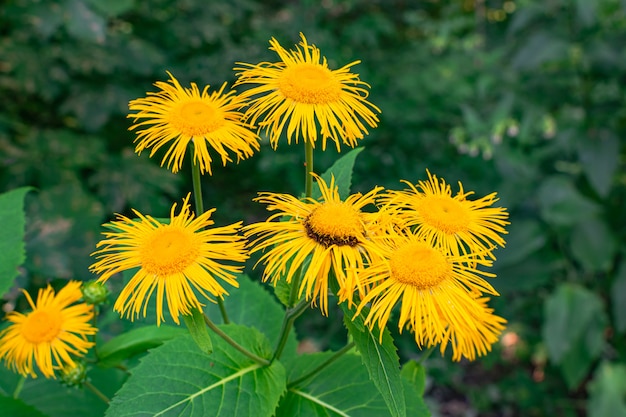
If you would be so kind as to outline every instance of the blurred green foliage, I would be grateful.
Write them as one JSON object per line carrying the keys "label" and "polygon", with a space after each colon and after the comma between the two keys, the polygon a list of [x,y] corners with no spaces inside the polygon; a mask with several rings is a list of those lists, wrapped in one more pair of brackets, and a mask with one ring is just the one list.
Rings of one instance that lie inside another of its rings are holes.
{"label": "blurred green foliage", "polygon": [[[458,180],[479,196],[496,190],[512,216],[506,248],[498,251],[496,287],[503,295],[494,301],[497,312],[509,319],[509,329],[491,355],[475,363],[458,365],[433,357],[428,361],[430,381],[426,388],[435,415],[528,416],[618,416],[626,410],[626,261],[624,257],[626,186],[625,158],[626,110],[626,3],[619,0],[465,0],[453,1],[351,0],[295,1],[107,0],[4,0],[0,15],[0,192],[31,185],[37,190],[27,195],[26,261],[17,283],[30,289],[53,279],[91,279],[87,269],[102,224],[116,212],[129,214],[131,208],[160,217],[191,188],[188,170],[176,175],[158,167],[160,159],[134,155],[127,102],[154,90],[153,82],[166,79],[168,69],[182,82],[217,85],[234,80],[234,63],[276,60],[267,47],[272,35],[288,48],[303,31],[336,68],[355,60],[363,61],[354,69],[371,87],[371,101],[382,109],[381,124],[362,141],[365,150],[357,157],[353,190],[365,191],[376,185],[402,189],[401,178],[414,182],[424,178],[426,168],[454,184]],[[260,190],[301,193],[302,148],[283,144],[273,153],[265,143],[261,152],[250,160],[214,170],[214,176],[203,178],[208,207],[216,207],[217,224],[244,219],[247,223],[265,215],[250,199]],[[319,348],[335,347],[331,334],[342,325],[309,317],[298,326]],[[323,172],[338,155],[333,149],[316,154],[316,171]],[[400,354],[409,359],[417,353],[411,336],[399,340]],[[15,291],[5,302],[20,302]]]}

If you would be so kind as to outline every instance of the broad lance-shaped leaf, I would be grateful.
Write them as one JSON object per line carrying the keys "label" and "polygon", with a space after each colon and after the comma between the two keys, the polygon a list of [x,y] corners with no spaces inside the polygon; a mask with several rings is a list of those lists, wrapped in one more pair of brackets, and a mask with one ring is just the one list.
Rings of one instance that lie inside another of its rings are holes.
{"label": "broad lance-shaped leaf", "polygon": [[[372,382],[358,355],[347,353],[323,369],[316,375],[289,388],[282,400],[276,413],[276,417],[326,417],[330,416],[355,417],[389,417],[390,415],[385,402],[375,386]],[[321,365],[334,355],[333,351],[300,356],[293,362],[288,375],[288,381],[296,381]]]}
{"label": "broad lance-shaped leaf", "polygon": [[[276,360],[269,366],[262,366],[237,351],[219,337],[213,337],[214,351],[209,355],[200,350],[189,335],[171,340],[149,352],[132,371],[131,376],[114,397],[106,414],[107,417],[164,417],[171,416],[202,417],[206,416],[223,417],[269,417],[273,415],[286,387],[285,368]],[[271,357],[271,348],[268,340],[256,329],[238,325],[230,324],[219,326],[223,331],[245,348],[262,357]]]}
{"label": "broad lance-shaped leaf", "polygon": [[344,313],[344,321],[349,333],[352,337],[372,380],[382,395],[392,416],[397,417],[406,417],[405,395],[400,373],[400,367],[399,360],[393,340],[388,330],[384,328],[382,343],[380,343],[378,334],[373,333],[364,325],[363,314],[353,319],[354,311],[349,309],[346,303],[342,303],[341,307]]}
{"label": "broad lance-shaped leaf", "polygon": [[[350,193],[353,169],[356,157],[364,148],[361,146],[350,151],[339,159],[327,170],[321,176],[327,184],[330,184],[331,175],[334,176],[340,198],[344,199],[348,197]],[[315,186],[312,191],[312,197],[315,199],[319,198],[321,194],[319,187]]]}
{"label": "broad lance-shaped leaf", "polygon": [[24,198],[26,193],[33,188],[27,187],[23,187],[4,193],[0,195],[0,221],[3,227],[0,227],[0,298],[12,287],[14,279],[18,274],[18,267],[21,266],[25,259],[24,236],[25,231]]}
{"label": "broad lance-shaped leaf", "polygon": [[409,361],[403,365],[401,372],[401,376],[404,387],[407,411],[407,415],[411,417],[430,417],[431,414],[426,405],[423,398],[425,387],[426,374],[424,366],[421,365],[414,361]]}

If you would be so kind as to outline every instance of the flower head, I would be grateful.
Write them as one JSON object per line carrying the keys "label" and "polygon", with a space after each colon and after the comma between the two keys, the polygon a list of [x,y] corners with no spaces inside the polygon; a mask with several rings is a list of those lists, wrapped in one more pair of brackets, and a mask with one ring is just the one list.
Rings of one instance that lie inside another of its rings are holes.
{"label": "flower head", "polygon": [[136,122],[129,130],[137,129],[137,137],[135,141],[139,141],[135,149],[138,154],[151,147],[150,158],[162,147],[169,144],[168,149],[162,160],[161,166],[167,161],[167,167],[175,173],[180,170],[188,144],[193,143],[194,152],[193,159],[199,166],[202,173],[207,172],[211,174],[212,157],[210,151],[215,152],[220,156],[223,165],[232,161],[228,151],[234,152],[238,161],[252,155],[255,150],[259,150],[259,138],[242,120],[243,113],[236,111],[245,105],[244,100],[232,91],[224,93],[226,82],[220,89],[209,94],[209,85],[205,86],[201,93],[196,83],[191,83],[191,88],[183,88],[175,77],[169,71],[170,78],[169,83],[156,81],[155,85],[162,90],[156,93],[147,93],[147,97],[132,100],[129,104],[129,109],[136,112],[127,116]]}
{"label": "flower head", "polygon": [[479,257],[487,256],[493,259],[492,252],[496,245],[504,246],[505,242],[501,235],[507,233],[504,227],[509,224],[506,209],[492,206],[498,200],[495,192],[476,200],[466,198],[474,192],[464,192],[462,184],[459,182],[460,191],[452,197],[451,187],[443,179],[439,180],[428,171],[428,181],[420,181],[415,185],[405,181],[410,189],[402,191],[389,191],[379,199],[389,206],[399,209],[398,216],[403,219],[406,227],[415,226],[415,233],[432,245],[437,244],[453,254],[473,254]]}
{"label": "flower head", "polygon": [[[328,186],[321,177],[317,177],[322,196],[320,201],[309,199],[303,201],[287,194],[261,193],[256,201],[268,204],[268,210],[275,211],[266,222],[252,224],[244,227],[246,236],[259,235],[251,244],[251,252],[268,250],[258,261],[265,263],[264,280],[270,279],[274,284],[283,275],[289,283],[301,267],[302,278],[299,289],[299,295],[305,294],[307,300],[312,299],[314,303],[319,299],[321,311],[327,315],[329,280],[329,273],[334,273],[340,288],[338,295],[340,302],[347,300],[351,304],[354,290],[364,293],[364,288],[358,280],[355,272],[356,268],[364,266],[377,252],[368,237],[368,226],[375,218],[375,213],[362,212],[362,208],[374,202],[375,195],[382,188],[376,188],[364,195],[360,194],[350,195],[345,201],[341,201],[333,177]],[[282,221],[271,221],[282,217]],[[310,255],[310,262],[305,261]]]}
{"label": "flower head", "polygon": [[241,222],[229,226],[208,228],[215,223],[210,218],[214,208],[195,218],[189,207],[189,195],[184,199],[179,215],[175,214],[176,204],[172,206],[169,224],[164,224],[153,218],[134,211],[139,219],[133,220],[121,215],[117,215],[117,220],[107,224],[112,231],[103,233],[105,238],[96,245],[101,249],[93,253],[98,260],[89,268],[94,272],[100,274],[99,281],[104,283],[116,273],[138,267],[139,269],[121,292],[114,305],[114,310],[132,319],[138,316],[142,310],[145,317],[149,299],[156,288],[156,309],[158,326],[163,320],[163,301],[164,297],[173,320],[178,324],[180,315],[190,315],[191,309],[203,307],[195,293],[212,301],[208,293],[216,297],[223,297],[227,292],[218,281],[217,277],[232,286],[239,287],[234,274],[240,272],[244,266],[224,262],[243,262],[248,258],[244,239],[237,234]]}
{"label": "flower head", "polygon": [[300,136],[314,147],[318,136],[318,127],[322,142],[322,149],[325,150],[327,138],[333,140],[339,152],[341,142],[351,147],[356,146],[357,140],[362,138],[364,133],[368,133],[364,123],[372,127],[377,126],[378,120],[375,112],[380,113],[379,109],[367,101],[369,85],[359,80],[358,74],[351,73],[349,69],[361,61],[352,62],[337,70],[331,70],[328,66],[326,58],[322,58],[318,48],[308,43],[304,35],[300,34],[302,40],[296,50],[287,51],[272,37],[269,48],[277,53],[281,61],[274,63],[265,62],[254,64],[238,63],[242,66],[235,69],[239,78],[235,85],[250,84],[259,85],[242,93],[240,97],[250,98],[250,106],[245,113],[253,125],[260,118],[259,127],[265,128],[273,147],[275,148],[285,126],[288,144],[294,137],[296,144]]}
{"label": "flower head", "polygon": [[[504,320],[494,315],[479,298],[480,293],[498,294],[483,277],[492,275],[476,269],[474,264],[467,261],[468,255],[451,255],[431,245],[418,236],[411,234],[390,234],[379,242],[384,261],[374,263],[358,273],[365,286],[369,283],[375,284],[361,301],[357,309],[357,316],[366,308],[367,312],[365,323],[372,329],[377,325],[381,330],[385,327],[395,306],[401,303],[398,325],[400,332],[406,327],[414,332],[416,342],[420,347],[440,344],[442,353],[449,342],[452,347],[454,361],[464,356],[473,360],[477,354],[484,354],[496,340],[503,327]],[[479,260],[480,265],[489,266],[491,261]]]}
{"label": "flower head", "polygon": [[75,358],[84,355],[93,344],[87,340],[87,336],[95,334],[98,330],[90,324],[93,314],[93,307],[84,303],[77,303],[82,297],[80,281],[70,281],[56,294],[51,286],[39,290],[36,304],[27,292],[23,291],[32,310],[30,313],[11,312],[7,314],[6,319],[13,324],[0,332],[0,359],[4,359],[9,367],[24,376],[38,377],[34,369],[34,363],[46,378],[55,378],[55,370],[76,366]]}

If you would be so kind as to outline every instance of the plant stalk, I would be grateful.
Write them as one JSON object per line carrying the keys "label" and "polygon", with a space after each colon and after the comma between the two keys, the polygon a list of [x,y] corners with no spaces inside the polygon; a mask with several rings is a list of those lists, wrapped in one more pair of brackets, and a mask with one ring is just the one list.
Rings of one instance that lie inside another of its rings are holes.
{"label": "plant stalk", "polygon": [[85,387],[91,391],[100,399],[106,404],[108,405],[110,401],[109,398],[104,395],[101,391],[88,381],[84,381],[83,384]]}
{"label": "plant stalk", "polygon": [[286,345],[290,331],[296,319],[305,311],[308,306],[309,302],[303,299],[294,307],[286,310],[282,325],[281,327],[279,339],[273,356],[271,362],[277,359],[279,359]]}
{"label": "plant stalk", "polygon": [[[203,200],[201,182],[201,175],[200,168],[192,154],[191,158],[192,160],[192,179],[195,208],[196,216],[199,216],[204,213]],[[223,299],[220,297],[216,297],[217,301],[224,324],[229,324],[230,322],[227,312],[225,308]],[[190,154],[193,149],[193,145],[191,142],[190,147]]]}
{"label": "plant stalk", "polygon": [[229,344],[235,349],[247,357],[251,359],[257,363],[263,366],[269,366],[272,362],[255,354],[251,352],[242,346],[224,332],[212,322],[208,316],[204,313],[204,320],[208,327]]}

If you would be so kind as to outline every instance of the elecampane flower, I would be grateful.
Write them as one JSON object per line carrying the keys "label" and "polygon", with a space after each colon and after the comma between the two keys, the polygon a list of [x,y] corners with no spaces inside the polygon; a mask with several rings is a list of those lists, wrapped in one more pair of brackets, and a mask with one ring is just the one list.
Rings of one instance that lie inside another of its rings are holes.
{"label": "elecampane flower", "polygon": [[403,181],[411,188],[403,191],[389,191],[379,199],[389,206],[399,209],[398,216],[402,218],[406,227],[415,226],[415,233],[431,244],[437,244],[454,254],[473,254],[479,257],[489,256],[493,259],[492,252],[496,245],[504,246],[505,242],[501,235],[506,233],[505,226],[509,224],[506,208],[491,206],[498,201],[495,192],[476,200],[467,199],[474,192],[465,192],[461,183],[459,182],[460,191],[452,197],[451,187],[443,179],[439,180],[428,171],[428,181],[419,181],[416,185]]}
{"label": "elecampane flower", "polygon": [[478,299],[478,294],[486,293],[497,296],[497,291],[483,278],[493,275],[476,269],[475,262],[485,266],[492,265],[490,260],[468,260],[468,255],[451,255],[431,245],[418,236],[411,234],[390,234],[378,242],[384,261],[373,263],[358,273],[364,285],[374,284],[357,308],[357,315],[367,309],[365,324],[374,329],[377,325],[380,330],[387,325],[392,311],[396,304],[401,303],[398,324],[400,332],[406,327],[413,332],[418,346],[433,346],[440,343],[442,354],[449,342],[453,348],[453,360],[459,360],[463,356],[471,360],[478,354],[484,354],[496,340],[503,327],[504,319],[494,315]]}
{"label": "elecampane flower", "polygon": [[226,83],[217,91],[210,93],[208,84],[201,92],[195,83],[191,83],[191,88],[183,88],[175,77],[169,72],[170,78],[169,83],[156,81],[155,85],[162,90],[156,93],[147,93],[147,97],[132,100],[129,104],[129,109],[136,112],[127,116],[136,122],[129,130],[137,129],[137,143],[135,151],[139,154],[144,150],[150,148],[150,158],[163,146],[169,145],[161,163],[161,167],[167,160],[167,167],[175,173],[180,171],[188,145],[192,141],[194,152],[193,159],[199,166],[202,173],[207,172],[211,174],[212,152],[216,152],[221,158],[223,165],[232,161],[229,150],[236,155],[237,161],[251,156],[255,150],[259,151],[259,138],[242,119],[243,114],[237,110],[245,105],[244,100],[233,91],[225,92]]}
{"label": "elecampane flower", "polygon": [[174,321],[179,324],[179,315],[190,315],[192,308],[202,308],[195,292],[213,302],[209,294],[218,298],[228,294],[217,279],[238,288],[235,274],[241,272],[243,266],[235,263],[242,263],[248,258],[244,239],[238,233],[241,222],[227,226],[209,228],[215,223],[209,218],[215,209],[207,211],[196,218],[189,208],[189,195],[184,199],[179,215],[175,214],[176,204],[172,206],[169,224],[164,224],[153,218],[134,211],[139,220],[133,220],[121,215],[117,215],[117,220],[105,225],[113,231],[103,233],[105,238],[96,245],[101,249],[93,253],[98,260],[89,268],[100,276],[98,282],[105,282],[115,274],[133,268],[140,268],[121,292],[114,305],[114,310],[134,320],[142,310],[145,318],[149,298],[156,289],[156,312],[158,326],[163,320],[163,300],[165,296],[168,309]]}
{"label": "elecampane flower", "polygon": [[349,70],[361,61],[352,62],[337,70],[330,70],[326,58],[322,58],[319,49],[313,45],[309,45],[304,35],[300,34],[302,40],[296,50],[287,51],[272,37],[269,48],[277,53],[281,61],[273,63],[263,62],[256,64],[237,63],[242,66],[236,68],[238,79],[235,85],[250,84],[258,85],[242,93],[241,97],[249,100],[250,107],[244,113],[254,126],[259,119],[259,127],[264,128],[274,149],[284,129],[289,144],[294,137],[296,144],[300,137],[314,147],[319,134],[322,140],[322,149],[325,150],[327,138],[333,140],[338,151],[342,142],[353,148],[367,131],[366,124],[372,127],[377,127],[379,109],[367,101],[369,85],[361,81],[358,76]]}
{"label": "elecampane flower", "polygon": [[[361,211],[364,207],[374,202],[375,195],[382,189],[378,187],[365,194],[352,194],[342,202],[333,178],[328,186],[321,177],[316,177],[322,194],[321,201],[310,199],[302,201],[288,194],[261,193],[256,201],[267,204],[270,211],[276,211],[266,221],[249,225],[244,228],[246,236],[259,235],[250,245],[251,252],[266,251],[258,262],[265,263],[264,280],[270,280],[274,283],[284,276],[289,283],[302,267],[302,278],[299,289],[299,295],[305,294],[307,300],[311,299],[315,304],[319,298],[321,312],[326,315],[328,306],[329,276],[331,272],[336,276],[340,289],[338,296],[340,302],[347,300],[351,305],[354,290],[364,293],[364,287],[357,279],[355,268],[362,267],[377,255],[375,249],[368,237],[368,224],[375,219],[375,213],[368,213]],[[282,221],[271,221],[282,217]],[[310,255],[310,262],[305,262]]]}
{"label": "elecampane flower", "polygon": [[90,324],[93,317],[93,307],[84,303],[78,303],[82,296],[79,281],[70,281],[56,294],[51,286],[39,290],[36,304],[25,290],[23,292],[32,310],[28,313],[13,312],[7,313],[6,320],[12,324],[0,332],[0,359],[5,360],[8,367],[24,376],[38,377],[34,368],[34,364],[46,378],[55,378],[55,370],[76,366],[75,359],[84,355],[93,344],[86,337],[96,333],[97,329]]}

